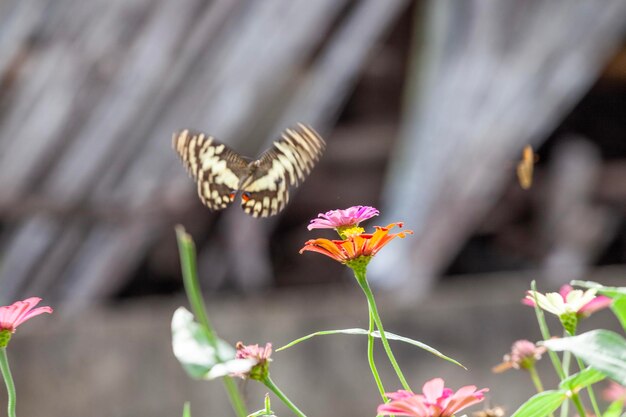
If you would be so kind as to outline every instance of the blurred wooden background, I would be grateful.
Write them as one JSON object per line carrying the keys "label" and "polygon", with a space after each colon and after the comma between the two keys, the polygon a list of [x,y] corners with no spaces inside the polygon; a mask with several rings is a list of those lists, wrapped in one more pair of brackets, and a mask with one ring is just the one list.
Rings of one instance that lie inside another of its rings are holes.
{"label": "blurred wooden background", "polygon": [[[313,236],[304,227],[317,212],[359,204],[378,205],[384,212],[378,223],[402,220],[417,233],[372,264],[372,281],[390,288],[412,286],[409,297],[426,294],[441,274],[541,267],[554,284],[583,275],[591,264],[626,262],[624,235],[625,115],[624,33],[626,26],[626,3],[619,0],[597,2],[561,0],[436,2],[322,0],[318,1],[168,0],[143,1],[10,0],[0,3],[0,302],[36,294],[69,311],[111,298],[181,291],[172,225],[182,222],[198,241],[205,288],[250,291],[265,287],[337,281],[344,270],[328,261],[296,254],[303,241]],[[207,131],[245,154],[256,155],[284,128],[299,121],[313,124],[329,141],[328,153],[282,215],[269,220],[250,220],[236,206],[222,213],[211,213],[199,204],[193,186],[170,148],[170,133],[186,126]],[[524,193],[515,185],[514,168],[523,146],[530,143],[540,150],[535,187]]]}

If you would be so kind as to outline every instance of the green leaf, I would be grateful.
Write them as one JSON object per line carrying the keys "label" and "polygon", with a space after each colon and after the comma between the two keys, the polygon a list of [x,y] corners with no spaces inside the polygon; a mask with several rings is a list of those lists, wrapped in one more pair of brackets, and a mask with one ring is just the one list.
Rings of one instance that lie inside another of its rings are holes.
{"label": "green leaf", "polygon": [[613,298],[615,299],[611,305],[611,309],[620,322],[626,332],[626,295],[620,295]]}
{"label": "green leaf", "polygon": [[182,417],[191,417],[190,404],[191,403],[187,402],[184,404],[184,408],[183,412]]}
{"label": "green leaf", "polygon": [[532,397],[516,410],[511,417],[544,417],[549,415],[555,411],[567,398],[565,392],[561,391],[544,391]]}
{"label": "green leaf", "polygon": [[622,414],[623,408],[623,400],[618,400],[616,401],[615,401],[610,404],[602,415],[602,417],[618,417]]}
{"label": "green leaf", "polygon": [[175,311],[172,320],[172,342],[174,354],[190,377],[197,379],[212,379],[230,374],[234,372],[247,372],[255,365],[254,361],[247,359],[235,359],[235,349],[222,339],[217,339],[217,349],[214,348],[200,324],[194,321],[192,314],[182,306]]}
{"label": "green leaf", "polygon": [[576,336],[544,341],[542,344],[552,351],[569,351],[592,367],[608,376],[623,385],[626,385],[626,340],[616,333],[606,330],[595,330]]}
{"label": "green leaf", "polygon": [[[341,334],[358,335],[368,335],[368,330],[357,328],[350,328],[352,329],[329,330],[316,332],[295,340],[277,349],[276,351],[280,351],[291,347],[299,343],[316,336],[325,335]],[[467,370],[467,368],[457,361],[443,354],[437,350],[421,342],[405,337],[394,334],[389,332],[385,332],[387,339],[401,341],[416,346],[433,354],[441,358],[457,365]],[[380,338],[380,334],[377,330],[371,333],[375,337]]]}
{"label": "green leaf", "polygon": [[592,289],[596,289],[598,294],[601,294],[612,298],[621,295],[626,295],[626,287],[608,287],[596,282],[590,281],[583,281],[575,280],[571,281],[571,285]]}
{"label": "green leaf", "polygon": [[606,376],[601,372],[595,369],[589,367],[579,372],[570,376],[559,384],[559,388],[573,392],[577,392],[581,389],[598,382],[606,378]]}

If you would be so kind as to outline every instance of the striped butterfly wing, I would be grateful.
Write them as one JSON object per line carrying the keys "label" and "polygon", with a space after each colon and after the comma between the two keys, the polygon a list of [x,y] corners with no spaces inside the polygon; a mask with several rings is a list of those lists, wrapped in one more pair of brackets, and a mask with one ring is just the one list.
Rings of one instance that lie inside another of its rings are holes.
{"label": "striped butterfly wing", "polygon": [[300,123],[296,128],[285,130],[279,140],[275,141],[273,147],[262,154],[259,159],[251,163],[253,169],[250,175],[244,179],[241,185],[242,195],[242,207],[245,212],[255,217],[265,217],[274,215],[281,211],[289,201],[289,186],[296,186],[305,179],[319,159],[325,148],[325,141],[310,127]]}
{"label": "striped butterfly wing", "polygon": [[240,186],[240,179],[248,174],[248,164],[242,157],[225,145],[203,133],[186,130],[173,134],[173,147],[181,158],[190,176],[196,181],[198,194],[203,204],[212,210],[220,210],[226,208],[233,200]]}

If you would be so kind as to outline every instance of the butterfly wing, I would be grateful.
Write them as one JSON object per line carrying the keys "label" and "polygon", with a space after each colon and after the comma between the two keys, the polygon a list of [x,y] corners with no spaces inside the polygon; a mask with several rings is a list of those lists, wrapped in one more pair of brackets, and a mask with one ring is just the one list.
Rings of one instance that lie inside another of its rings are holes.
{"label": "butterfly wing", "polygon": [[325,141],[310,127],[300,123],[295,129],[286,129],[279,140],[275,141],[273,147],[262,154],[260,158],[251,164],[254,168],[250,175],[244,179],[241,186],[242,193],[242,207],[245,212],[255,217],[265,217],[277,214],[285,207],[289,199],[289,186],[296,186],[305,179],[319,159],[325,148]]}
{"label": "butterfly wing", "polygon": [[233,200],[236,192],[239,188],[241,178],[247,175],[248,169],[248,164],[242,157],[225,145],[203,133],[186,130],[173,134],[173,147],[181,158],[190,176],[196,181],[198,194],[203,204],[212,210],[220,210],[226,208]]}

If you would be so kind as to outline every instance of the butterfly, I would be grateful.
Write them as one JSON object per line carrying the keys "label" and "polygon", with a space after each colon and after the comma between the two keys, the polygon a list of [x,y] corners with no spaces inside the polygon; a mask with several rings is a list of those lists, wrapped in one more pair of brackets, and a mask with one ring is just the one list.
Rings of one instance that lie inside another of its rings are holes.
{"label": "butterfly", "polygon": [[534,165],[536,161],[536,155],[530,145],[527,145],[523,150],[522,157],[517,166],[517,174],[520,185],[522,189],[526,190],[530,188],[532,184],[533,178],[533,171]]}
{"label": "butterfly", "polygon": [[284,209],[289,200],[289,186],[297,186],[305,179],[319,159],[325,148],[325,141],[310,126],[299,124],[294,128],[286,129],[279,140],[275,141],[272,147],[264,152],[255,161],[242,156],[207,134],[186,129],[173,134],[172,145],[181,158],[190,176],[196,181],[198,194],[203,204],[212,210],[220,210],[229,206],[234,200],[236,195],[241,191],[241,204],[244,211],[254,217],[266,217],[275,215]]}

